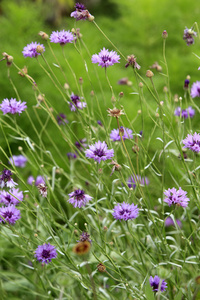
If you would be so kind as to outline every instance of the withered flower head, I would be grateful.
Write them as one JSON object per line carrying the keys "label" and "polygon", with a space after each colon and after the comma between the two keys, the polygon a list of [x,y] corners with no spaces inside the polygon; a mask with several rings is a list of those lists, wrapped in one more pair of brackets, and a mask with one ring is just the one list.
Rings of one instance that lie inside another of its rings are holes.
{"label": "withered flower head", "polygon": [[80,32],[80,28],[75,28],[77,29],[73,28],[72,28],[71,32],[73,33],[75,42],[78,40],[76,39],[81,39],[82,38],[82,34]]}
{"label": "withered flower head", "polygon": [[28,70],[26,66],[24,66],[24,68],[20,71],[18,73],[20,76],[25,77],[26,74],[28,74]]}
{"label": "withered flower head", "polygon": [[91,243],[88,241],[81,241],[79,242],[74,246],[73,251],[75,253],[78,255],[83,255],[89,252],[89,251],[91,247]]}
{"label": "withered flower head", "polygon": [[1,59],[1,61],[6,59],[7,63],[8,68],[10,66],[11,66],[12,63],[14,58],[12,58],[14,57],[9,55],[5,52],[3,52],[2,55],[3,55],[3,59]]}
{"label": "withered flower head", "polygon": [[151,70],[147,70],[146,75],[146,77],[151,78],[155,75],[154,74]]}
{"label": "withered flower head", "polygon": [[159,65],[157,61],[155,62],[154,63],[152,66],[150,66],[151,69],[155,69],[160,72],[161,70],[162,72],[162,67]]}
{"label": "withered flower head", "polygon": [[46,198],[47,196],[47,186],[43,183],[41,183],[37,185],[37,187],[39,191],[41,196]]}
{"label": "withered flower head", "polygon": [[138,69],[138,71],[141,67],[136,61],[136,57],[133,55],[129,55],[131,56],[127,56],[127,62],[125,66],[126,68],[130,65],[134,68]]}
{"label": "withered flower head", "polygon": [[104,265],[101,263],[100,262],[97,266],[97,270],[100,272],[106,272],[106,268],[105,265]]}
{"label": "withered flower head", "polygon": [[116,108],[110,109],[110,107],[107,111],[109,114],[109,116],[118,118],[123,114],[124,114],[123,110],[121,109]]}
{"label": "withered flower head", "polygon": [[117,161],[111,160],[113,161],[109,164],[113,165],[112,171],[110,175],[111,176],[114,172],[115,171],[121,171],[122,167],[121,165],[116,162]]}
{"label": "withered flower head", "polygon": [[49,35],[42,31],[41,31],[37,34],[43,38],[41,39],[48,40],[49,39]]}

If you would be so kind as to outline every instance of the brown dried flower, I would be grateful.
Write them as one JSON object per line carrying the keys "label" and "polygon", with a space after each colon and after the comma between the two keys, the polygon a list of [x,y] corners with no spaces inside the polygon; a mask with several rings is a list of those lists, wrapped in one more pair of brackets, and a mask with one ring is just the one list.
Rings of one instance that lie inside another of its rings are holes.
{"label": "brown dried flower", "polygon": [[136,62],[136,58],[133,54],[129,56],[127,56],[127,62],[125,66],[126,68],[131,65],[132,67],[138,69],[138,70],[142,67]]}
{"label": "brown dried flower", "polygon": [[106,272],[106,268],[105,265],[104,265],[101,263],[100,262],[97,266],[97,270],[100,272]]}
{"label": "brown dried flower", "polygon": [[116,108],[110,109],[110,107],[107,111],[109,114],[109,116],[118,118],[123,114],[124,114],[123,110],[121,109]]}

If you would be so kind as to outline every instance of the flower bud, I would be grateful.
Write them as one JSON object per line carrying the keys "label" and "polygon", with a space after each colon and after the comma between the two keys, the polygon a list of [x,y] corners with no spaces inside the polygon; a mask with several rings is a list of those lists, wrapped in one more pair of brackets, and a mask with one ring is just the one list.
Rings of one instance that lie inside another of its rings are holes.
{"label": "flower bud", "polygon": [[163,39],[166,39],[168,36],[168,34],[166,30],[164,30],[162,34]]}
{"label": "flower bud", "polygon": [[42,31],[41,31],[37,34],[43,38],[41,39],[48,40],[49,39],[49,35]]}
{"label": "flower bud", "polygon": [[106,267],[101,263],[100,262],[97,266],[97,270],[100,272],[106,272]]}
{"label": "flower bud", "polygon": [[44,52],[44,47],[40,45],[39,44],[36,48],[36,52],[41,54],[42,53]]}

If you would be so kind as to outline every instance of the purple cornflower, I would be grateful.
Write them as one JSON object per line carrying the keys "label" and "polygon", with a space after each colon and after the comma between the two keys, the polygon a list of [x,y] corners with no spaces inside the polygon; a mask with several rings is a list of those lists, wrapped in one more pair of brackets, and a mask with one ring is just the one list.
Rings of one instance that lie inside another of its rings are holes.
{"label": "purple cornflower", "polygon": [[199,153],[200,151],[200,134],[199,134],[195,132],[192,136],[192,134],[188,134],[186,138],[182,141],[184,145],[184,148],[187,148],[193,151],[194,152],[195,152]]}
{"label": "purple cornflower", "polygon": [[154,279],[151,275],[149,279],[149,280],[151,287],[152,287],[154,292],[161,291],[161,292],[165,291],[165,290],[167,287],[167,282],[166,284],[165,280],[163,280],[161,281],[160,277],[156,275],[155,275]]}
{"label": "purple cornflower", "polygon": [[137,206],[138,205],[130,204],[124,202],[122,203],[118,203],[114,208],[113,217],[118,220],[123,220],[128,221],[126,220],[132,219],[130,220],[137,218],[139,213],[139,210]]}
{"label": "purple cornflower", "polygon": [[[167,217],[165,221],[165,227],[174,226],[175,226],[173,219],[171,217]],[[180,220],[178,219],[176,219],[176,222],[179,227],[182,227],[182,224]]]}
{"label": "purple cornflower", "polygon": [[21,100],[17,101],[16,100],[15,98],[11,98],[10,100],[6,98],[7,99],[4,99],[2,103],[0,105],[0,111],[1,109],[4,115],[8,113],[14,114],[19,113],[19,115],[27,108],[26,103],[27,102],[21,102]]}
{"label": "purple cornflower", "polygon": [[68,194],[70,198],[69,198],[68,202],[72,204],[75,208],[77,207],[81,208],[81,207],[86,205],[91,199],[92,201],[92,197],[86,194],[85,193],[83,190],[77,189],[78,190],[74,190],[72,193]]}
{"label": "purple cornflower", "polygon": [[114,150],[112,149],[108,149],[107,145],[105,141],[101,142],[100,140],[93,145],[89,145],[89,149],[88,149],[85,151],[86,157],[91,158],[92,158],[98,162],[99,163],[103,160],[111,159],[114,155]]}
{"label": "purple cornflower", "polygon": [[75,153],[69,152],[67,153],[68,159],[76,159],[77,158],[77,154]]}
{"label": "purple cornflower", "polygon": [[76,10],[69,15],[72,17],[74,17],[77,21],[80,20],[84,20],[89,19],[87,18],[91,16],[90,14],[83,4],[77,3],[75,5]]}
{"label": "purple cornflower", "polygon": [[180,118],[180,114],[182,118],[187,119],[188,117],[193,118],[195,114],[195,110],[190,106],[188,108],[181,110],[181,108],[179,107],[176,108],[174,112],[175,117],[176,116],[179,116]]}
{"label": "purple cornflower", "polygon": [[86,144],[87,139],[85,137],[84,139],[80,139],[80,140],[75,142],[75,146],[79,149],[79,151],[85,150],[83,149],[87,147],[87,142]]}
{"label": "purple cornflower", "polygon": [[46,51],[45,50],[45,49],[44,45],[36,42],[31,42],[33,43],[26,45],[28,46],[25,46],[22,52],[24,57],[36,57],[41,54],[41,53],[37,52],[37,48],[38,46],[42,48],[43,50],[42,52]]}
{"label": "purple cornflower", "polygon": [[182,206],[184,208],[188,206],[188,202],[191,200],[186,196],[187,192],[181,189],[181,187],[180,186],[178,190],[177,190],[174,188],[166,190],[165,189],[164,195],[166,196],[164,200],[169,206],[174,205]]}
{"label": "purple cornflower", "polygon": [[87,241],[91,243],[93,241],[88,237],[90,237],[90,233],[89,235],[88,233],[83,231],[81,235],[80,236],[80,240],[76,241],[79,242],[83,242]]}
{"label": "purple cornflower", "polygon": [[10,224],[15,224],[16,220],[17,221],[20,217],[21,219],[20,210],[16,209],[15,205],[9,205],[5,207],[4,206],[0,208],[0,222],[4,222],[2,223],[8,222]]}
{"label": "purple cornflower", "polygon": [[4,190],[0,191],[0,202],[5,204],[7,206],[11,204],[16,205],[18,205],[22,200],[23,202],[23,192],[18,189],[13,188],[8,192]]}
{"label": "purple cornflower", "polygon": [[47,244],[39,245],[37,249],[35,251],[35,255],[34,255],[37,259],[39,261],[46,264],[50,263],[52,259],[57,257],[57,255],[56,248],[52,245],[49,243]]}
{"label": "purple cornflower", "polygon": [[16,185],[18,184],[16,183],[15,183],[11,177],[12,176],[12,172],[10,170],[4,169],[1,174],[0,177],[0,187],[3,188],[5,187],[12,188]]}
{"label": "purple cornflower", "polygon": [[17,155],[19,156],[13,155],[11,158],[10,156],[9,163],[11,163],[17,167],[24,168],[26,164],[27,160],[27,158],[22,155]]}
{"label": "purple cornflower", "polygon": [[61,113],[57,115],[57,123],[60,125],[64,125],[70,122],[68,121],[65,114]]}
{"label": "purple cornflower", "polygon": [[35,181],[35,185],[38,186],[40,184],[45,184],[45,180],[43,176],[39,175],[36,177],[36,180],[32,175],[28,177],[27,182],[28,184],[32,185],[33,181]]}
{"label": "purple cornflower", "polygon": [[110,51],[104,47],[101,51],[97,54],[92,55],[92,63],[98,63],[99,66],[107,68],[107,67],[111,66],[115,63],[119,63],[120,56],[114,51]]}
{"label": "purple cornflower", "polygon": [[191,89],[191,96],[192,98],[199,97],[200,97],[200,81],[197,81],[193,83]]}
{"label": "purple cornflower", "polygon": [[70,97],[72,102],[70,104],[70,110],[72,111],[76,111],[78,109],[82,109],[87,106],[86,102],[81,102],[80,99],[81,99],[78,95],[74,95],[74,93],[72,93]]}
{"label": "purple cornflower", "polygon": [[134,176],[130,176],[127,181],[127,184],[129,188],[131,188],[135,189],[137,184],[145,186],[143,185],[149,185],[149,179],[146,177],[142,177],[139,175],[132,175]]}
{"label": "purple cornflower", "polygon": [[73,33],[68,30],[69,31],[61,30],[63,31],[58,32],[60,31],[53,31],[50,37],[50,42],[56,43],[60,43],[61,46],[65,45],[67,43],[72,43],[74,39]]}
{"label": "purple cornflower", "polygon": [[[122,133],[122,136],[123,140],[128,139],[132,139],[133,137],[132,130],[127,128],[125,128],[121,126],[120,129]],[[111,131],[110,138],[111,140],[115,141],[119,141],[121,140],[119,132],[119,129],[114,129]]]}
{"label": "purple cornflower", "polygon": [[184,31],[183,40],[185,40],[188,46],[194,44],[194,37],[197,37],[197,33],[191,28],[189,30],[186,26],[186,29]]}
{"label": "purple cornflower", "polygon": [[179,117],[181,113],[181,107],[177,107],[174,112],[174,115]]}

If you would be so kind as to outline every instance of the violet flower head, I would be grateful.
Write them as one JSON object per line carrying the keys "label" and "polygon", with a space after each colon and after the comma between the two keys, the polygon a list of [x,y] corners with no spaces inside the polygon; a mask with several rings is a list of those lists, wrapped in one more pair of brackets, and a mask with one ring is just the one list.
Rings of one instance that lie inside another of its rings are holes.
{"label": "violet flower head", "polygon": [[4,169],[1,174],[0,177],[0,188],[9,187],[7,188],[12,188],[16,185],[18,184],[16,183],[15,183],[11,177],[12,176],[12,172],[10,170]]}
{"label": "violet flower head", "polygon": [[181,113],[181,107],[177,107],[174,112],[174,115],[180,117]]}
{"label": "violet flower head", "polygon": [[114,150],[112,149],[108,149],[107,145],[105,141],[101,142],[100,140],[93,145],[89,145],[89,150],[88,148],[85,152],[86,157],[91,158],[98,162],[99,164],[102,160],[104,161],[108,159],[111,159],[114,155]]}
{"label": "violet flower head", "polygon": [[113,210],[114,210],[113,214],[112,214],[115,219],[120,220],[124,220],[126,221],[130,219],[130,220],[134,219],[138,217],[139,211],[138,207],[132,203],[133,204],[129,204],[124,202],[123,203],[119,203],[115,206]]}
{"label": "violet flower head", "polygon": [[200,81],[197,81],[193,83],[191,89],[191,96],[192,98],[199,97],[200,97]]}
{"label": "violet flower head", "polygon": [[87,106],[86,102],[83,102],[79,100],[82,98],[77,95],[73,95],[75,94],[73,92],[70,97],[72,102],[70,102],[70,110],[72,111],[76,111],[77,109],[81,109],[81,110],[85,107]]}
{"label": "violet flower head", "polygon": [[4,115],[8,113],[14,114],[19,113],[19,115],[27,108],[26,103],[27,102],[21,102],[21,100],[17,101],[16,100],[15,98],[11,98],[10,100],[6,98],[6,99],[2,100],[4,101],[0,104],[0,111],[1,109]]}
{"label": "violet flower head", "polygon": [[97,124],[101,126],[102,128],[103,126],[103,125],[101,121],[99,120],[97,120]]}
{"label": "violet flower head", "polygon": [[169,206],[173,205],[182,206],[184,208],[188,206],[188,202],[191,200],[188,198],[187,197],[187,192],[181,189],[181,187],[177,190],[174,188],[166,190],[165,190],[164,194],[166,197],[164,198],[164,202],[166,202]]}
{"label": "violet flower head", "polygon": [[36,177],[36,180],[32,175],[28,177],[27,182],[28,184],[32,185],[33,183],[33,181],[35,181],[35,185],[38,186],[40,184],[45,184],[45,178],[43,176],[39,175]]}
{"label": "violet flower head", "polygon": [[58,113],[56,120],[57,118],[57,123],[60,125],[64,125],[70,122],[68,121],[65,114],[61,113],[59,115]]}
{"label": "violet flower head", "polygon": [[195,109],[193,109],[190,105],[188,108],[181,110],[181,108],[179,107],[176,108],[174,112],[174,115],[180,117],[180,116],[185,119],[189,118],[187,117],[193,118],[195,114]]}
{"label": "violet flower head", "polygon": [[[132,130],[128,128],[125,128],[121,126],[120,129],[122,130],[121,133],[122,131],[122,136],[123,140],[128,139],[132,139],[133,137]],[[111,131],[110,138],[111,140],[115,141],[119,141],[121,140],[120,136],[119,129],[114,129]]]}
{"label": "violet flower head", "polygon": [[17,221],[20,217],[21,219],[20,210],[16,209],[15,205],[9,205],[5,207],[4,206],[0,208],[0,223],[3,222],[3,223],[8,222],[10,224],[15,224],[16,220]]}
{"label": "violet flower head", "polygon": [[11,204],[16,205],[18,205],[22,200],[23,202],[23,192],[18,189],[13,188],[8,192],[4,190],[0,191],[0,202],[7,206]]}
{"label": "violet flower head", "polygon": [[67,155],[69,160],[72,159],[76,159],[77,158],[77,154],[72,152],[68,152]]}
{"label": "violet flower head", "polygon": [[90,238],[90,234],[88,234],[88,233],[83,231],[81,235],[80,236],[80,240],[76,241],[79,242],[83,242],[87,241],[91,243],[92,241]]}
{"label": "violet flower head", "polygon": [[80,151],[84,150],[84,148],[86,148],[88,146],[86,142],[87,140],[85,137],[84,139],[80,139],[80,140],[75,142],[75,145],[78,149]]}
{"label": "violet flower head", "polygon": [[86,205],[91,199],[92,201],[92,197],[86,194],[85,193],[83,190],[77,189],[76,191],[75,189],[72,193],[68,194],[70,198],[69,198],[68,202],[71,203],[76,209],[76,207],[81,208],[81,207]]}
{"label": "violet flower head", "polygon": [[78,21],[81,20],[85,20],[89,18],[90,17],[91,17],[90,13],[89,12],[84,5],[80,3],[76,3],[75,5],[75,9],[77,9],[69,15],[74,18]]}
{"label": "violet flower head", "polygon": [[142,177],[139,175],[132,175],[134,176],[130,176],[127,181],[127,184],[129,188],[131,188],[135,189],[137,184],[144,186],[145,185],[149,185],[149,179],[146,177]]}
{"label": "violet flower head", "polygon": [[158,292],[159,291],[164,292],[167,287],[167,282],[166,284],[165,280],[161,280],[159,276],[155,275],[155,277],[150,276],[149,281],[152,288],[154,292]]}
{"label": "violet flower head", "polygon": [[197,37],[197,33],[191,28],[189,30],[186,26],[186,29],[184,31],[183,40],[185,40],[188,46],[194,44],[194,37]]}
{"label": "violet flower head", "polygon": [[27,158],[25,156],[21,155],[15,156],[17,155],[13,155],[11,158],[10,156],[9,163],[11,163],[17,167],[24,168],[26,164],[27,160]]}
{"label": "violet flower head", "polygon": [[36,42],[31,42],[33,43],[26,45],[28,46],[25,46],[22,52],[24,57],[37,57],[37,56],[42,54],[37,52],[37,47],[39,47],[37,46],[42,47],[43,51],[42,52],[46,51],[45,50],[45,49],[44,45]]}
{"label": "violet flower head", "polygon": [[39,261],[46,264],[50,263],[52,259],[56,258],[57,256],[56,248],[52,245],[49,243],[47,244],[39,245],[35,252],[35,255],[34,255],[37,259]]}
{"label": "violet flower head", "polygon": [[[175,226],[173,219],[171,217],[167,217],[165,221],[165,227],[174,226]],[[176,222],[179,227],[182,227],[182,222],[178,219],[176,219]]]}
{"label": "violet flower head", "polygon": [[50,37],[50,42],[54,43],[58,43],[62,46],[66,44],[67,43],[73,43],[74,37],[72,33],[68,30],[69,31],[62,30],[62,31],[58,32],[60,31],[53,31]]}
{"label": "violet flower head", "polygon": [[115,51],[110,51],[104,47],[101,51],[97,54],[92,55],[92,63],[98,63],[98,66],[104,67],[106,68],[113,65],[115,63],[119,63],[120,57]]}
{"label": "violet flower head", "polygon": [[184,148],[187,148],[193,151],[194,152],[199,153],[200,151],[200,134],[199,134],[195,132],[192,136],[192,134],[188,134],[186,138],[182,141],[184,145]]}

